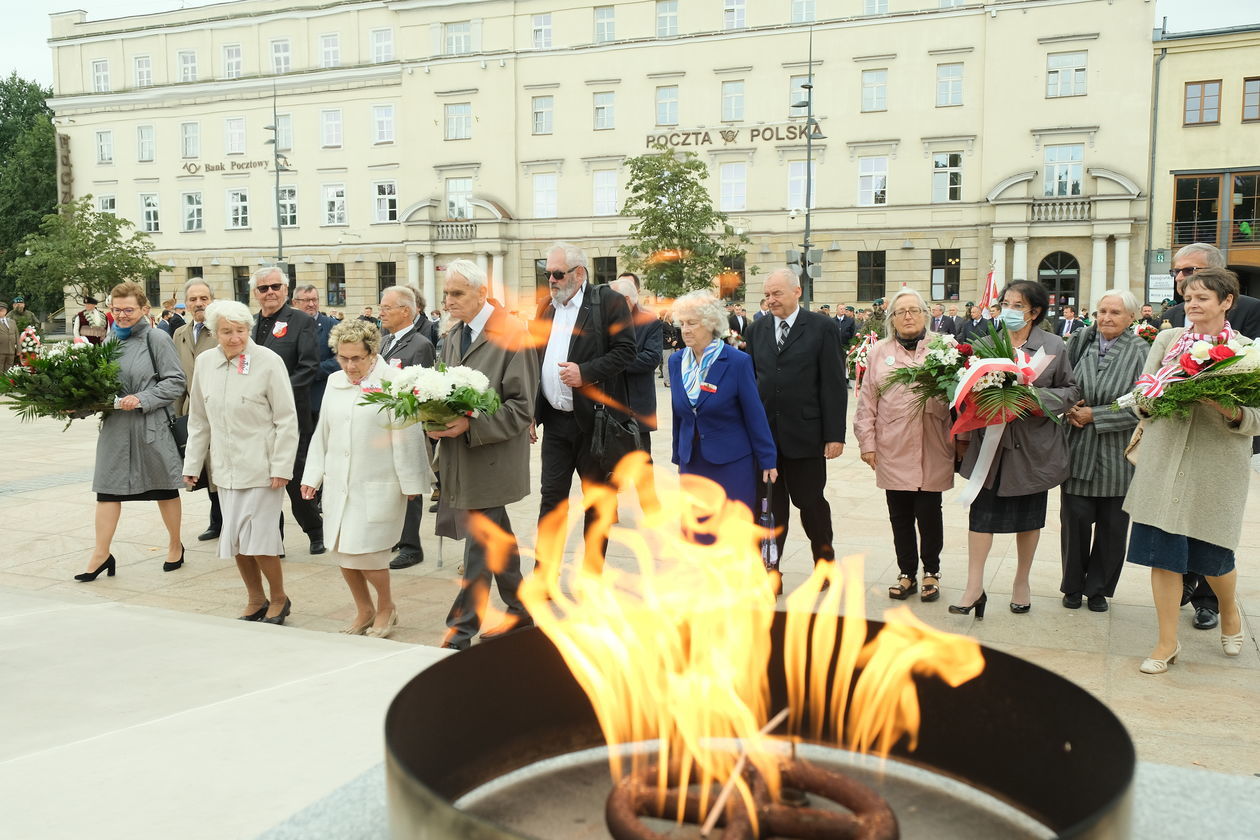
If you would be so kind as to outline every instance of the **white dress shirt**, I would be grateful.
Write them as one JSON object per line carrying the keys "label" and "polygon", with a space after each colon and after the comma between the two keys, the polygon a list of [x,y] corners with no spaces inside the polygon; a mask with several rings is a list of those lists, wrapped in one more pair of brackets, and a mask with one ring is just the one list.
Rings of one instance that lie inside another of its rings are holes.
{"label": "white dress shirt", "polygon": [[409,324],[395,333],[391,334],[388,346],[383,349],[379,356],[386,359],[387,364],[389,361],[388,354],[404,336],[414,328],[414,324]]}
{"label": "white dress shirt", "polygon": [[782,323],[786,322],[788,325],[788,333],[789,335],[801,310],[799,306],[786,318],[781,318],[775,315],[775,342],[778,343],[782,330]]}
{"label": "white dress shirt", "polygon": [[541,378],[542,391],[549,404],[558,411],[573,412],[573,398],[572,389],[560,381],[559,364],[567,360],[570,345],[586,287],[585,281],[567,304],[562,305],[553,301],[554,313],[550,334],[542,365]]}
{"label": "white dress shirt", "polygon": [[469,343],[475,342],[493,313],[493,306],[486,302],[475,317],[471,321],[467,323],[465,328],[469,330],[470,336]]}

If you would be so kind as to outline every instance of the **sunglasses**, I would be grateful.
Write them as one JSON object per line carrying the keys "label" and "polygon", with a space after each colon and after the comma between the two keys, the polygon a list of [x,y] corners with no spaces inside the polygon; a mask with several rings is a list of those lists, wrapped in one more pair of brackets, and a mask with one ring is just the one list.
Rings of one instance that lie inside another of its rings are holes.
{"label": "sunglasses", "polygon": [[256,286],[256,290],[260,292],[277,291],[285,287],[288,284],[282,283],[273,283],[271,284],[261,284]]}
{"label": "sunglasses", "polygon": [[558,281],[562,280],[575,269],[569,269],[565,271],[555,270],[545,272],[545,276]]}
{"label": "sunglasses", "polygon": [[1181,268],[1174,268],[1169,271],[1169,277],[1176,278],[1180,275],[1192,275],[1200,268],[1196,266],[1188,266]]}

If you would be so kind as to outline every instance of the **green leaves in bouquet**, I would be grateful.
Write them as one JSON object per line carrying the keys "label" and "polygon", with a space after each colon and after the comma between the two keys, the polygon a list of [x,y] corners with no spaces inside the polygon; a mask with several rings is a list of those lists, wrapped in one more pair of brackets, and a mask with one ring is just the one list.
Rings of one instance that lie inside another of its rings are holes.
{"label": "green leaves in bouquet", "polygon": [[108,341],[100,345],[77,345],[62,352],[45,355],[32,360],[29,367],[14,368],[0,376],[0,393],[10,401],[9,407],[25,422],[42,417],[65,419],[67,429],[72,421],[94,413],[111,410],[120,390],[118,357],[121,349],[117,342]]}
{"label": "green leaves in bouquet", "polygon": [[368,405],[377,405],[379,411],[389,413],[391,417],[391,422],[400,423],[410,420],[418,414],[421,402],[412,392],[405,390],[394,393],[392,383],[388,382],[382,383],[382,390],[363,393],[361,404]]}
{"label": "green leaves in bouquet", "polygon": [[[1039,410],[1056,423],[1060,421],[1059,417],[1048,411],[1035,387],[1013,384],[1013,377],[1008,373],[1006,386],[1001,388],[988,388],[972,392],[969,398],[975,402],[979,416],[986,420],[1005,416],[1011,419],[1027,416],[1035,410]],[[1005,327],[998,329],[994,322],[989,321],[989,334],[971,342],[975,359],[1015,359],[1015,349],[1009,332]]]}
{"label": "green leaves in bouquet", "polygon": [[[1260,407],[1260,370],[1253,370],[1227,376],[1201,376],[1169,384],[1161,397],[1148,401],[1143,401],[1143,409],[1152,418],[1174,417],[1184,419],[1189,417],[1196,405],[1206,401],[1214,401],[1226,408]],[[1225,361],[1233,362],[1241,357],[1234,357]],[[1224,363],[1218,363],[1213,369],[1219,369]]]}

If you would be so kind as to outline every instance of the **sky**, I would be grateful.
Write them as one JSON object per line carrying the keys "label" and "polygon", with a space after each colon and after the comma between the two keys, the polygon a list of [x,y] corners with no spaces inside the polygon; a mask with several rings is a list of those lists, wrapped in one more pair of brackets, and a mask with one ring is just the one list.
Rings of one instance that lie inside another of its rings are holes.
{"label": "sky", "polygon": [[[12,71],[46,85],[52,84],[50,51],[45,43],[50,31],[48,14],[77,8],[87,12],[88,21],[183,8],[212,5],[211,0],[71,0],[6,0],[3,30],[0,34],[0,73],[7,77]],[[1260,2],[1256,0],[1156,0],[1152,23],[1167,16],[1169,31],[1191,31],[1260,22]],[[820,12],[828,5],[842,0],[823,0],[818,4]],[[1136,0],[1120,0],[1130,4]],[[855,4],[857,0],[843,0]]]}

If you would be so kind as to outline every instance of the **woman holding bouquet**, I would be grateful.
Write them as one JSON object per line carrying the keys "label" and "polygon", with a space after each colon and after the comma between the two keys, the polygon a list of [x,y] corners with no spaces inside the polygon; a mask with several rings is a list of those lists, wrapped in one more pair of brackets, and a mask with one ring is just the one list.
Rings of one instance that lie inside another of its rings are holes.
{"label": "woman holding bouquet", "polygon": [[[1226,656],[1239,656],[1244,638],[1236,596],[1235,548],[1240,540],[1242,518],[1247,495],[1251,437],[1260,434],[1260,408],[1228,408],[1210,400],[1196,405],[1188,418],[1164,417],[1149,419],[1138,452],[1136,470],[1123,507],[1133,521],[1127,560],[1151,568],[1152,591],[1158,622],[1158,638],[1151,654],[1139,667],[1144,674],[1164,674],[1181,650],[1176,631],[1184,572],[1203,574],[1220,601],[1221,643]],[[1236,276],[1224,268],[1203,268],[1196,271],[1183,287],[1187,327],[1161,331],[1150,349],[1144,372],[1150,374],[1177,362],[1198,340],[1217,346],[1237,336],[1225,318],[1240,293]]]}
{"label": "woman holding bouquet", "polygon": [[[381,335],[374,324],[360,319],[343,322],[332,328],[328,343],[341,370],[329,376],[320,412],[320,418],[311,441],[301,485],[302,498],[314,499],[321,484],[325,535],[358,610],[352,623],[340,632],[386,638],[399,620],[392,599],[389,574],[390,548],[398,539],[410,499],[431,489],[432,479],[422,425],[415,424],[394,431],[388,427],[388,415],[362,402],[362,395],[377,388],[393,369],[378,353]],[[378,596],[373,606],[369,585]]]}
{"label": "woman holding bouquet", "polygon": [[923,571],[921,601],[928,602],[939,599],[940,555],[943,544],[942,492],[953,487],[954,449],[950,439],[950,411],[943,401],[933,398],[921,406],[910,389],[900,384],[885,388],[885,381],[894,368],[921,366],[929,353],[928,306],[918,291],[905,287],[890,299],[886,338],[873,345],[868,354],[869,367],[864,377],[854,423],[862,458],[876,473],[876,485],[885,491],[899,571],[896,585],[889,587],[889,598],[905,600],[919,588],[916,579],[921,562]]}

